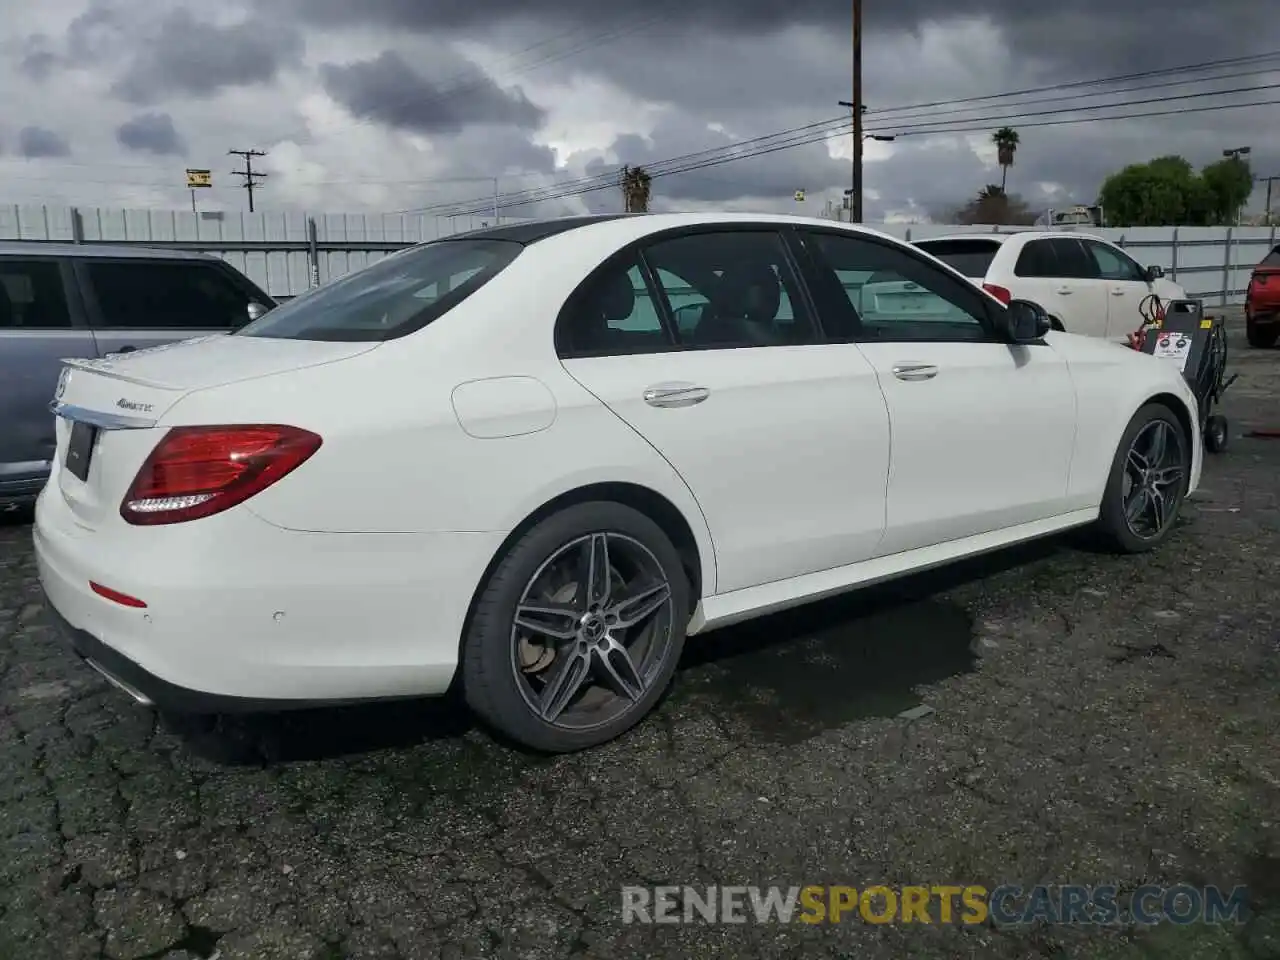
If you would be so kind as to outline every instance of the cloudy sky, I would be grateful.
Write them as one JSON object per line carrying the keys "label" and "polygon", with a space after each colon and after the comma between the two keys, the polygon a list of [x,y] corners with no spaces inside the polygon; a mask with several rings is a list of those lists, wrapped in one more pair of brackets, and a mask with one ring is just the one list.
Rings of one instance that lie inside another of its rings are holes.
{"label": "cloudy sky", "polygon": [[[572,0],[233,0],[215,5],[174,0],[0,0],[0,88],[8,92],[0,119],[0,202],[182,208],[189,203],[183,168],[212,168],[215,186],[198,197],[206,209],[243,209],[245,201],[228,149],[267,150],[259,208],[334,212],[424,210],[437,217],[484,206],[493,192],[544,198],[503,212],[523,216],[620,208],[616,188],[561,197],[628,162],[660,171],[751,149],[789,147],[653,179],[653,209],[779,209],[816,213],[850,182],[850,135],[836,124],[851,93],[849,0],[655,0],[643,5]],[[928,219],[1000,178],[989,133],[1007,121],[1023,138],[1008,185],[1036,208],[1092,201],[1103,176],[1127,163],[1178,152],[1199,166],[1219,158],[1224,148],[1251,145],[1256,173],[1280,175],[1280,22],[1261,0],[1086,0],[1054,5],[1012,0],[867,0],[863,50],[868,130],[897,139],[866,144],[866,219]],[[1103,122],[1098,117],[1180,109],[1198,112]],[[1251,56],[1257,58],[1175,75],[1169,68]],[[1031,89],[1037,93],[936,106],[919,106]],[[1097,87],[1079,82],[1165,70]]]}

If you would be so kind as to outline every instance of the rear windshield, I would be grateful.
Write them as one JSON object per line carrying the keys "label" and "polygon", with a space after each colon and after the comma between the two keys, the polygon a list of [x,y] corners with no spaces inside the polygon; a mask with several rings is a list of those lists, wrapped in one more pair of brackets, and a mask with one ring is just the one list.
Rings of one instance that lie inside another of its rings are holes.
{"label": "rear windshield", "polygon": [[381,341],[400,337],[419,329],[455,307],[513,261],[523,248],[519,243],[489,239],[455,240],[445,239],[407,248],[286,302],[239,329],[235,335],[269,338],[326,341]]}
{"label": "rear windshield", "polygon": [[942,261],[968,278],[984,278],[1000,246],[998,242],[986,240],[942,240],[938,241],[919,241],[914,245]]}
{"label": "rear windshield", "polygon": [[1280,246],[1277,246],[1262,260],[1259,266],[1274,267],[1280,267]]}

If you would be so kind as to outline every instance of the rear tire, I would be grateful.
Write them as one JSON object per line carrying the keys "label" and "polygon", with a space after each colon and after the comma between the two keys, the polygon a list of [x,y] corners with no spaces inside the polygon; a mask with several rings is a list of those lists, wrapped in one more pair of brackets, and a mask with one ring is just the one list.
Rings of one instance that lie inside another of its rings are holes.
{"label": "rear tire", "polygon": [[1273,326],[1265,329],[1259,327],[1251,317],[1246,317],[1246,334],[1248,343],[1252,348],[1265,349],[1272,348],[1280,337],[1280,327]]}
{"label": "rear tire", "polygon": [[1104,494],[1096,528],[1106,546],[1115,551],[1125,553],[1142,553],[1157,547],[1167,539],[1176,523],[1187,489],[1192,461],[1189,438],[1175,414],[1162,404],[1149,402],[1136,413],[1121,437]]}
{"label": "rear tire", "polygon": [[643,513],[616,502],[599,501],[573,505],[542,520],[519,539],[501,559],[480,591],[462,646],[462,676],[465,701],[478,716],[501,733],[524,746],[551,753],[573,752],[612,740],[638,724],[658,702],[671,683],[682,650],[690,614],[690,590],[679,553],[660,527]]}

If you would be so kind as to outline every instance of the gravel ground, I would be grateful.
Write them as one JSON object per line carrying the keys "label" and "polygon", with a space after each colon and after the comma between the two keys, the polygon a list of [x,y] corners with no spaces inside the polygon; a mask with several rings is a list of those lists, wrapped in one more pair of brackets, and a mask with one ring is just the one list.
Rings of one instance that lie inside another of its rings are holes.
{"label": "gravel ground", "polygon": [[[27,525],[0,521],[0,959],[154,958],[234,960],[475,957],[866,958],[1280,958],[1280,649],[1272,595],[1280,576],[1280,441],[1242,436],[1252,427],[1280,427],[1280,353],[1236,350],[1232,450],[1208,460],[1203,490],[1168,548],[1142,559],[1095,556],[1068,537],[713,635],[693,644],[674,691],[656,716],[616,744],[568,758],[535,758],[496,743],[448,704],[404,704],[243,721],[202,738],[165,731],[67,654],[43,621]],[[619,918],[621,884],[889,884],[1180,883],[1250,886],[1247,924],[1146,929],[895,925],[623,925]],[[923,702],[935,711],[913,720],[898,715]]]}

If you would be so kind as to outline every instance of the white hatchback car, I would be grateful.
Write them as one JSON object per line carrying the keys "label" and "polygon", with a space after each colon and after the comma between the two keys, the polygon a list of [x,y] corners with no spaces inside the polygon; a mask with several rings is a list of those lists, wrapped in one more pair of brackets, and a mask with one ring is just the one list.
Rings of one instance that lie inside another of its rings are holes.
{"label": "white hatchback car", "polygon": [[573,218],[499,227],[415,246],[290,301],[235,333],[66,366],[55,400],[59,455],[38,503],[34,536],[41,580],[50,605],[81,657],[140,702],[179,712],[270,710],[329,702],[442,694],[455,682],[480,716],[524,744],[551,751],[575,750],[619,735],[651,709],[671,680],[687,635],[1071,527],[1094,524],[1120,549],[1139,552],[1163,541],[1202,469],[1196,403],[1175,365],[1100,341],[1049,332],[1047,315],[1030,303],[1004,305],[908,244],[869,230],[799,217],[695,214]]}
{"label": "white hatchback car", "polygon": [[1023,232],[1005,235],[967,234],[919,240],[914,244],[980,284],[1004,303],[1016,297],[1036,302],[1048,312],[1056,329],[1123,342],[1146,321],[1144,302],[1154,293],[1164,302],[1187,297],[1184,288],[1165,278],[1162,266],[1141,266],[1120,247],[1101,238],[1073,232]]}

